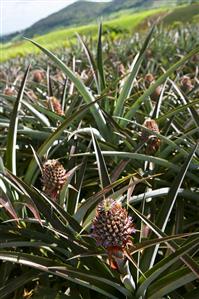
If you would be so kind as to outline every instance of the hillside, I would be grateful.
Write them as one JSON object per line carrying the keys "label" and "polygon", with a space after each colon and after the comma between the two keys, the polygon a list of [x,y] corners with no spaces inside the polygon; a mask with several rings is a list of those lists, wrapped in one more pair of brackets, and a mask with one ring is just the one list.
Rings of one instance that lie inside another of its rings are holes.
{"label": "hillside", "polygon": [[[76,32],[78,32],[82,37],[83,35],[96,37],[98,29],[97,23],[88,25],[81,26],[61,29],[53,31],[41,36],[34,37],[34,40],[44,45],[51,50],[62,47],[68,47],[72,42],[76,43]],[[108,29],[114,32],[114,30],[131,32],[133,30],[142,22],[148,17],[162,13],[166,10],[164,9],[144,11],[132,14],[125,13],[120,16],[114,19],[107,21],[103,22],[103,26],[104,30]],[[1,44],[1,52],[0,61],[5,61],[11,58],[18,56],[24,56],[31,53],[38,53],[39,50],[29,42],[25,41],[24,40],[18,41]]]}
{"label": "hillside", "polygon": [[[51,31],[62,28],[67,27],[84,25],[94,21],[102,16],[106,18],[110,18],[113,13],[119,12],[123,10],[127,10],[137,11],[151,8],[155,8],[167,5],[167,1],[163,0],[146,0],[114,0],[111,2],[102,3],[98,2],[82,1],[76,1],[76,2],[53,14],[45,18],[40,20],[28,28],[20,32],[13,33],[2,37],[2,42],[6,42],[15,39],[21,39],[23,35],[30,38],[36,35],[42,35]],[[199,1],[197,0],[173,0],[172,5],[177,5],[184,3],[191,3]]]}
{"label": "hillside", "polygon": [[[132,13],[128,10],[117,13],[115,13],[115,17],[113,18],[114,14],[112,14],[112,18],[103,22],[103,28],[105,33],[107,29],[110,34],[113,33],[113,35],[125,32],[129,34],[135,32],[135,30],[140,30],[140,28],[145,28],[145,24],[147,27],[148,20],[160,17],[167,14],[166,18],[163,19],[163,23],[167,25],[177,21],[188,22],[192,21],[197,22],[199,14],[199,3],[187,6],[183,6],[171,9],[169,13],[168,8],[163,7],[159,9],[154,9],[148,10]],[[53,50],[62,47],[67,47],[71,45],[71,43],[76,43],[76,33],[77,31],[80,35],[91,36],[96,39],[98,29],[97,22],[92,24],[81,26],[68,27],[52,31],[43,35],[37,36],[34,37],[34,40],[42,44],[49,49]],[[17,41],[12,40],[12,42],[1,44],[1,52],[0,61],[2,62],[18,56],[25,56],[29,54],[35,53],[35,54],[39,52],[39,50],[29,42],[22,40]]]}

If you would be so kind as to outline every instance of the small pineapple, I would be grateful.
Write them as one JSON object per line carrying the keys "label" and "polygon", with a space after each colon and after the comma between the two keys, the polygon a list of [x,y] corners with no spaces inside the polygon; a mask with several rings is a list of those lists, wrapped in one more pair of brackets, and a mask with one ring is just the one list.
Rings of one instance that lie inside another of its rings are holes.
{"label": "small pineapple", "polygon": [[41,178],[44,188],[43,186],[43,191],[54,200],[56,200],[58,196],[60,191],[67,179],[67,173],[63,166],[58,160],[54,159],[50,160],[47,160],[42,166],[42,180]]}
{"label": "small pineapple", "polygon": [[[145,81],[145,85],[148,89],[155,81],[155,80],[154,76],[150,73],[149,73],[145,76],[144,81]],[[156,102],[158,100],[162,90],[162,86],[158,86],[155,90],[151,95],[151,97],[150,95],[152,101]]]}
{"label": "small pineapple", "polygon": [[[146,149],[146,153],[148,154],[152,154],[158,150],[160,145],[160,139],[155,135],[154,135],[143,129],[141,136],[141,139],[142,141],[147,143]],[[149,118],[147,119],[146,119],[143,125],[148,129],[157,133],[159,133],[159,129],[158,125],[155,120]]]}
{"label": "small pineapple", "polygon": [[126,75],[126,71],[124,65],[121,63],[120,62],[117,66],[117,69],[119,76],[123,76]]}
{"label": "small pineapple", "polygon": [[33,73],[33,81],[39,83],[41,83],[42,82],[44,78],[44,74],[43,71],[39,70],[35,70]]}
{"label": "small pineapple", "polygon": [[38,99],[37,95],[35,94],[33,90],[29,90],[28,92],[27,90],[27,96],[33,101],[37,101]]}
{"label": "small pineapple", "polygon": [[153,83],[154,83],[155,79],[153,75],[151,73],[147,73],[149,74],[146,74],[144,80],[145,80],[145,84],[147,88]]}
{"label": "small pineapple", "polygon": [[181,88],[185,93],[189,92],[193,89],[194,85],[193,87],[192,82],[189,76],[183,76],[181,79]]}
{"label": "small pineapple", "polygon": [[16,92],[14,88],[12,87],[6,87],[4,90],[4,95],[11,96],[17,95],[16,94]]}
{"label": "small pineapple", "polygon": [[120,203],[109,198],[104,200],[97,206],[96,215],[92,223],[92,236],[96,241],[98,245],[102,245],[108,251],[109,257],[110,266],[113,268],[117,268],[117,266],[112,259],[112,253],[115,256],[123,259],[123,253],[127,245],[127,244],[131,244],[131,237],[132,233],[135,233],[135,229],[131,217],[129,217],[126,209],[122,207]]}
{"label": "small pineapple", "polygon": [[53,97],[49,97],[48,102],[49,109],[52,104],[52,107],[55,112],[56,113],[61,116],[65,115],[64,114],[64,113],[61,106],[60,102],[56,97],[52,96]]}

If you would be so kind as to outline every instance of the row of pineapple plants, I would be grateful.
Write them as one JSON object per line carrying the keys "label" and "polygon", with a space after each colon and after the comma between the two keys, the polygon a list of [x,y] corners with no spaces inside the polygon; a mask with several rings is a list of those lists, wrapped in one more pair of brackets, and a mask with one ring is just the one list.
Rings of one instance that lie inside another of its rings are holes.
{"label": "row of pineapple plants", "polygon": [[0,280],[0,298],[189,298],[199,297],[198,282],[199,271],[198,256],[198,197],[198,129],[199,125],[198,108],[198,62],[197,26],[178,28],[167,32],[160,26],[152,28],[144,40],[139,33],[129,38],[110,40],[108,35],[104,36],[100,24],[97,45],[91,39],[77,36],[77,45],[69,50],[61,49],[55,54],[32,41],[45,54],[37,57],[17,58],[4,64],[1,73],[1,170],[0,255],[2,276]]}

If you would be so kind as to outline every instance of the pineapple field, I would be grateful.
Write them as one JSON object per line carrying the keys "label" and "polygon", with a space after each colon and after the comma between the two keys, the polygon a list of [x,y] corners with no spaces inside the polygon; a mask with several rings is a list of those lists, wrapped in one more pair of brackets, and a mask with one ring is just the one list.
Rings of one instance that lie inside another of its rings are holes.
{"label": "pineapple field", "polygon": [[124,31],[112,35],[99,24],[97,39],[91,35],[77,35],[76,41],[67,48],[63,46],[53,50],[40,44],[38,40],[27,40],[26,43],[35,48],[39,53],[3,61],[0,71],[0,184],[1,188],[0,199],[0,298],[51,299],[90,299],[95,298],[130,299],[199,299],[199,293],[199,125],[199,27],[197,22],[190,24],[175,23],[167,28],[161,22],[154,25],[146,22],[147,29],[131,34]]}

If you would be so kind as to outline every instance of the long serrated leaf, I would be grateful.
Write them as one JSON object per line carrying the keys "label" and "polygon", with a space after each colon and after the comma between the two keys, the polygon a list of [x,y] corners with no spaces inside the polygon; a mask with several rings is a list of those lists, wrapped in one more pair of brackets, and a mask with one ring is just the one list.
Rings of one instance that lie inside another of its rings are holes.
{"label": "long serrated leaf", "polygon": [[[166,199],[163,204],[159,213],[157,217],[156,225],[160,228],[162,232],[164,232],[173,208],[180,188],[182,183],[196,150],[198,145],[196,145],[191,152],[185,161],[179,172],[176,176]],[[156,257],[159,245],[156,245],[154,249],[152,248],[148,251],[143,263],[145,264],[145,267],[147,267],[147,263],[149,267],[152,267]],[[149,261],[149,265],[145,260],[147,259]]]}
{"label": "long serrated leaf", "polygon": [[97,53],[97,66],[99,78],[98,81],[100,84],[100,91],[103,91],[106,87],[105,79],[104,74],[103,66],[102,49],[102,23],[99,24],[98,36]]}
{"label": "long serrated leaf", "polygon": [[24,75],[18,94],[14,105],[12,114],[10,119],[10,123],[8,133],[7,143],[6,160],[6,167],[15,174],[16,174],[16,167],[17,169],[16,162],[16,146],[17,136],[18,116],[20,110],[21,102],[21,101],[23,97],[25,86],[27,79],[30,67],[30,65],[29,65]]}
{"label": "long serrated leaf", "polygon": [[60,229],[64,229],[70,234],[71,234],[71,230],[67,229],[66,224],[64,225],[59,218],[54,215],[52,215],[52,209],[57,212],[62,219],[66,223],[66,222],[70,222],[71,227],[75,230],[80,231],[81,228],[77,222],[55,202],[49,198],[42,195],[40,191],[35,188],[28,186],[26,183],[10,173],[9,175],[10,179],[11,179],[19,185],[29,197],[34,203],[34,205],[39,209],[37,210],[42,211],[42,212],[45,216],[55,227],[59,227]]}
{"label": "long serrated leaf", "polygon": [[91,129],[91,131],[93,144],[95,152],[97,162],[99,177],[100,177],[100,181],[102,188],[104,188],[109,185],[111,184],[111,183],[108,172],[104,159],[97,141],[92,131]]}
{"label": "long serrated leaf", "polygon": [[[144,280],[138,289],[137,294],[137,299],[145,293],[150,285],[167,269],[176,262],[179,258],[193,249],[198,246],[199,242],[199,238],[196,238],[191,242],[177,250],[169,256],[164,259],[155,265],[152,269],[147,272],[145,272],[145,276],[147,276],[147,278],[141,278],[144,279]],[[192,273],[193,279],[195,278],[196,280],[196,276]],[[190,270],[187,271],[190,272]]]}
{"label": "long serrated leaf", "polygon": [[[195,280],[194,274],[188,269],[180,269],[170,274],[159,280],[158,280],[152,285],[150,287],[147,294],[147,298],[149,299],[164,298],[162,297],[181,287],[189,284],[190,282]],[[192,299],[196,299],[199,297],[194,297],[190,295],[189,294],[188,298]]]}
{"label": "long serrated leaf", "polygon": [[176,114],[185,110],[192,107],[193,106],[199,103],[199,99],[197,99],[193,101],[183,105],[184,106],[177,107],[171,111],[157,118],[157,122],[161,122],[167,120],[165,119],[169,119],[172,116],[176,115]]}
{"label": "long serrated leaf", "polygon": [[197,143],[196,145],[190,153],[186,160],[185,161],[179,172],[176,176],[165,201],[161,208],[160,212],[159,212],[156,224],[163,231],[164,231],[166,226],[177,197],[178,193],[183,181],[190,164],[193,157],[197,149],[198,145]]}
{"label": "long serrated leaf", "polygon": [[112,280],[107,279],[99,276],[94,275],[86,270],[81,269],[81,270],[77,269],[65,264],[56,262],[52,259],[48,259],[43,257],[35,256],[28,254],[13,252],[0,252],[0,260],[8,261],[28,266],[36,269],[42,272],[47,272],[63,278],[65,279],[94,290],[113,299],[118,299],[122,295],[126,295],[124,296],[130,297],[130,292],[120,285]]}
{"label": "long serrated leaf", "polygon": [[6,174],[1,174],[1,176],[5,179],[10,183],[11,183],[14,188],[26,197],[27,203],[26,201],[26,206],[28,207],[35,217],[39,222],[42,225],[41,217],[40,216],[39,211],[36,206],[33,199],[32,198],[28,193],[24,187],[23,189],[23,185],[20,180],[12,173],[8,171]]}
{"label": "long serrated leaf", "polygon": [[50,127],[50,123],[47,117],[41,113],[36,109],[38,107],[38,103],[36,106],[35,104],[35,107],[26,101],[24,100],[21,101],[21,102],[32,114],[33,115],[34,115],[37,120],[38,118],[38,122],[39,120],[44,126],[49,127]]}
{"label": "long serrated leaf", "polygon": [[88,47],[81,37],[80,37],[78,33],[77,36],[79,40],[82,45],[88,59],[91,69],[95,82],[98,92],[99,93],[100,93],[99,84],[97,78],[97,67],[94,60],[93,56]]}
{"label": "long serrated leaf", "polygon": [[[180,168],[179,166],[173,163],[168,161],[168,160],[157,157],[141,154],[129,152],[109,151],[102,151],[102,154],[105,156],[113,156],[120,157],[128,159],[133,159],[141,161],[147,161],[152,162],[158,165],[166,167],[166,168],[174,170],[177,174],[179,172]],[[199,178],[195,175],[188,171],[187,173],[187,177],[189,177],[198,184],[199,182]],[[90,156],[94,154],[92,153],[83,153],[79,154],[75,154],[74,156]]]}
{"label": "long serrated leaf", "polygon": [[115,116],[122,116],[124,110],[124,106],[125,102],[130,95],[131,91],[133,87],[133,83],[136,77],[142,62],[148,45],[152,37],[154,30],[154,26],[153,26],[148,35],[139,54],[135,57],[131,67],[131,71],[125,82],[121,92],[116,102],[114,113]]}
{"label": "long serrated leaf", "polygon": [[[76,120],[77,117],[79,117],[85,113],[90,107],[90,106],[94,105],[95,102],[91,102],[93,103],[90,103],[84,107],[75,112],[74,114],[69,117],[58,127],[56,131],[51,134],[44,142],[40,147],[37,152],[37,156],[40,158],[46,153],[55,140],[57,140],[66,128],[72,121]],[[29,184],[31,183],[33,184],[36,178],[35,176],[35,172],[37,168],[37,164],[35,160],[36,159],[32,159],[29,165],[24,178],[24,181]]]}
{"label": "long serrated leaf", "polygon": [[171,240],[174,240],[184,238],[190,236],[192,236],[199,235],[199,233],[195,232],[196,233],[190,233],[178,234],[166,237],[155,239],[147,240],[137,244],[133,244],[133,249],[131,250],[129,250],[131,254],[133,254],[141,250],[145,249],[154,245],[163,243],[167,242]]}
{"label": "long serrated leaf", "polygon": [[[145,216],[137,210],[130,205],[129,206],[134,213],[153,231],[158,237],[167,237],[167,235],[163,232],[153,223]],[[180,258],[184,263],[184,264],[188,266],[191,271],[198,277],[199,277],[199,267],[195,261],[188,255],[185,254],[184,256]],[[174,241],[172,240],[168,242],[167,246],[173,251],[175,251],[181,247]]]}
{"label": "long serrated leaf", "polygon": [[0,297],[1,299],[6,298],[8,298],[8,295],[18,290],[18,289],[34,279],[38,278],[41,274],[38,273],[40,272],[34,269],[31,269],[20,275],[9,280],[9,282],[5,284],[1,289],[0,287]]}
{"label": "long serrated leaf", "polygon": [[[199,51],[199,47],[197,47],[189,53],[184,57],[182,58],[176,63],[167,70],[164,74],[159,77],[155,83],[150,86],[138,100],[130,107],[128,112],[126,113],[125,118],[131,120],[134,115],[139,108],[142,103],[154,92],[156,88],[160,85],[177,69],[181,66],[185,64],[184,63],[194,55],[198,53]],[[124,127],[128,124],[123,121],[121,121],[120,124]]]}
{"label": "long serrated leaf", "polygon": [[[92,94],[89,90],[83,83],[80,78],[77,77],[63,62],[50,51],[45,48],[33,40],[27,39],[31,42],[47,55],[69,78],[74,84],[82,96],[84,100],[87,104],[92,102],[96,100],[95,99]],[[105,120],[98,104],[99,103],[95,103],[93,107],[88,107],[90,108],[94,118],[100,131],[104,138],[107,138],[108,134],[108,133]]]}
{"label": "long serrated leaf", "polygon": [[6,194],[6,193],[3,192],[3,190],[0,192],[2,192],[2,196],[0,196],[0,205],[2,205],[5,209],[13,218],[14,219],[18,222],[19,222],[18,220],[18,216],[9,198]]}

